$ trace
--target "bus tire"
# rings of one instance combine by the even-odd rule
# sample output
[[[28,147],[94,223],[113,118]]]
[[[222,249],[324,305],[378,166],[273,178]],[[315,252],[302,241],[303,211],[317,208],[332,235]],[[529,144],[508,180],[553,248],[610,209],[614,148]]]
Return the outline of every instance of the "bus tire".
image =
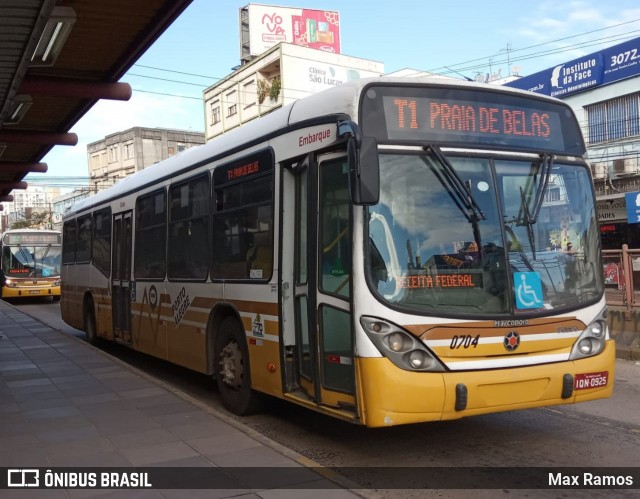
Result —
[[[93,302],[92,298],[88,298],[85,302],[84,325],[85,337],[86,341],[92,345],[96,345],[98,342],[95,314]]]
[[[214,357],[213,357],[215,377],[219,393],[224,407],[231,412],[241,416],[258,412],[261,408],[260,396],[251,387],[251,380],[248,351],[245,334],[240,323],[234,317],[228,317],[221,322],[214,341]]]

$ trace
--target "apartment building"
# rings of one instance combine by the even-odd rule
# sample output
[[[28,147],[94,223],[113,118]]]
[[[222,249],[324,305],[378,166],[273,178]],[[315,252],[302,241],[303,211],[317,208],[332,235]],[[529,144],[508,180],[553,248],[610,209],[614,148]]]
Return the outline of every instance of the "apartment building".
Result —
[[[87,153],[90,182],[91,189],[95,192],[113,185],[121,179],[181,152],[188,148],[204,144],[204,134],[200,132],[170,129],[135,127],[128,130],[114,133],[107,136],[103,139],[89,144],[87,148]]]

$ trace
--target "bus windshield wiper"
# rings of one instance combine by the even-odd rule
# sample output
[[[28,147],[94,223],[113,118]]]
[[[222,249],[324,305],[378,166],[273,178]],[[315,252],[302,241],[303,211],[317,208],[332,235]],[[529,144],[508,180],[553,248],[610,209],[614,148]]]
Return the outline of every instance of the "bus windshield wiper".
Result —
[[[554,158],[553,155],[544,153],[541,158],[540,169],[540,179],[535,194],[532,209],[530,211],[524,190],[520,186],[521,202],[521,209],[516,226],[527,226],[528,237],[534,261],[536,257],[535,250],[535,236],[533,226],[536,222],[541,208],[548,185],[550,177]]]
[[[426,152],[430,150],[442,167],[442,172],[433,170],[434,174],[445,188],[458,208],[468,221],[472,224],[474,237],[478,250],[478,256],[481,261],[482,257],[481,238],[478,222],[487,218],[472,195],[470,181],[464,182],[460,177],[453,166],[442,152],[438,146],[433,145],[429,145],[424,148]]]
[[[24,265],[27,266],[32,258],[31,254],[23,247],[18,245],[18,249],[20,254],[24,260]],[[35,265],[34,263],[34,267],[35,269]]]
[[[465,183],[460,177],[453,166],[442,152],[438,146],[432,145],[425,146],[426,151],[430,150],[441,165],[443,169],[444,179],[440,178],[440,174],[436,173],[440,181],[445,180],[446,184],[455,196],[455,200],[459,207],[463,208],[463,212],[469,221],[474,218],[478,221],[481,219],[486,221],[486,217],[473,197],[469,183]]]
[[[533,224],[535,223],[536,219],[532,218],[528,205],[524,191],[520,185],[521,202],[522,210],[524,213],[524,221],[520,221],[516,223],[516,226],[527,226],[527,231],[528,239],[534,260],[536,259],[535,246],[535,237],[533,228]]]

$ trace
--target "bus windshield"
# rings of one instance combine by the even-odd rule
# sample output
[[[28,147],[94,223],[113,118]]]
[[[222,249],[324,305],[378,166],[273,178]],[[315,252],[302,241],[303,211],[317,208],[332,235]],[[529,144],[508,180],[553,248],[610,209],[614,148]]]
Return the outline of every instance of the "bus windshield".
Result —
[[[60,277],[61,251],[61,247],[49,245],[45,246],[38,246],[21,245],[17,246],[4,246],[2,255],[4,272],[7,277],[23,277],[27,278],[56,277]]]
[[[548,155],[521,157],[512,159],[445,155],[435,148],[421,154],[380,154],[381,191],[379,203],[367,209],[369,218],[367,272],[370,286],[380,299],[409,312],[452,317],[531,314],[556,309],[576,308],[599,297],[603,284],[599,263],[600,249],[594,203],[589,174],[585,166],[560,162]]]

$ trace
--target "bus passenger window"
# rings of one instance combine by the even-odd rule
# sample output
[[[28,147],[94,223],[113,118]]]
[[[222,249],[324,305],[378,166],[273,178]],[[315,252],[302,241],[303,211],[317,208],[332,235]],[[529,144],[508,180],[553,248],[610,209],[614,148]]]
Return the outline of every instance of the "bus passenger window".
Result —
[[[213,216],[213,242],[211,267],[213,279],[251,280],[269,280],[272,274],[273,264],[273,161],[271,151],[262,151],[247,158],[235,161],[225,166],[217,167],[214,171],[215,212]]]
[[[247,252],[247,261],[249,265],[249,278],[261,279],[271,274],[272,268],[272,245],[269,232],[261,232],[251,236],[251,245]]]
[[[206,280],[208,273],[209,251],[209,177],[205,174],[183,183],[172,186],[170,190],[170,220],[168,264],[168,278],[173,279],[189,279]]]
[[[321,224],[320,258],[321,262],[321,284],[322,290],[342,296],[349,296],[349,284],[351,267],[350,209],[348,187],[348,176],[343,167],[343,158],[322,163],[321,167],[320,192],[320,204],[323,208]]]
[[[134,271],[136,279],[151,278],[160,279],[165,277],[166,267],[166,257],[165,250],[167,237],[166,232],[166,191],[162,189],[141,197],[136,202],[136,218]]]

